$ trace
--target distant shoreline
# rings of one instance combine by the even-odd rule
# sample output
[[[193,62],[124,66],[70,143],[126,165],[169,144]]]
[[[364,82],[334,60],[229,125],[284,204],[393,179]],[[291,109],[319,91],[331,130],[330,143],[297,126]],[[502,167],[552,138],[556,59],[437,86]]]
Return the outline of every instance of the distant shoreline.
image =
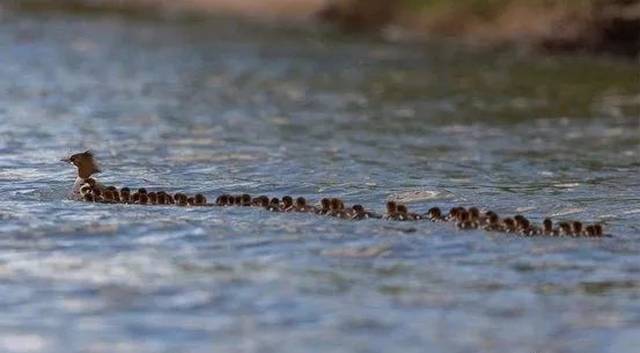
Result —
[[[640,0],[569,0],[555,3],[541,0],[504,0],[492,1],[458,0],[454,1],[438,0],[270,0],[183,0],[179,1],[163,0],[18,0],[7,5],[24,10],[60,10],[122,13],[132,15],[188,15],[205,16],[217,14],[246,17],[254,20],[299,23],[326,23],[346,32],[363,32],[378,33],[395,38],[399,37],[438,38],[446,37],[472,46],[491,47],[502,47],[507,46],[532,49],[544,52],[611,54],[619,56],[635,58],[640,57]]]

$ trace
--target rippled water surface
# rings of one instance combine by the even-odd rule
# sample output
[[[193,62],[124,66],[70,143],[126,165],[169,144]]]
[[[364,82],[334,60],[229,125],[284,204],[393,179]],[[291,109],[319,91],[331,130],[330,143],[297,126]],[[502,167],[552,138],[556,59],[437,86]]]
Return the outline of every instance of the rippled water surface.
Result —
[[[0,18],[0,318],[0,352],[636,352],[640,344],[640,149],[638,65],[609,59],[549,58],[510,53],[473,53],[444,44],[421,47],[291,29],[270,28],[219,20],[188,22],[55,13],[3,13]],[[211,198],[223,192],[319,197],[336,196],[380,210],[385,200],[399,197],[421,211],[433,206],[476,205],[511,214],[522,211],[538,222],[545,216],[603,222],[614,238],[596,240],[511,237],[477,231],[461,232],[446,224],[374,221],[352,222],[300,214],[274,214],[256,209],[182,208],[87,204],[66,199],[75,172],[59,158],[89,148],[96,152],[104,170],[100,178],[108,183],[204,193]]]

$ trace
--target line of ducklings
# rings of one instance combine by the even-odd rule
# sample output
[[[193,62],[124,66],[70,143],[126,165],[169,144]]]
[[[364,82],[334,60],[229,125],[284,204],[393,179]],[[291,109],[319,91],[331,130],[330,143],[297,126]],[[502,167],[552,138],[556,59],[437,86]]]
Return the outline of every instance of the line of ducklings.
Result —
[[[519,214],[512,217],[501,218],[494,212],[490,210],[482,212],[476,207],[453,207],[445,214],[437,207],[432,207],[425,214],[410,212],[406,205],[393,201],[387,201],[385,215],[366,210],[360,203],[346,208],[344,203],[340,198],[323,198],[318,206],[309,205],[304,197],[299,197],[294,200],[291,196],[285,196],[281,199],[264,195],[253,197],[248,194],[235,195],[223,194],[216,198],[215,203],[209,203],[204,195],[199,193],[192,196],[181,193],[171,194],[163,191],[149,192],[144,188],[140,188],[133,192],[125,186],[119,190],[115,186],[97,187],[93,179],[89,179],[80,189],[83,200],[90,202],[135,204],[146,205],[207,206],[221,206],[260,207],[272,212],[294,212],[311,213],[350,220],[377,219],[384,219],[396,221],[413,221],[450,222],[455,223],[456,227],[463,230],[480,229],[491,232],[497,232],[528,236],[560,236],[583,237],[605,237],[602,225],[594,224],[583,226],[583,222],[575,221],[558,223],[556,227],[549,218],[544,219],[541,227],[534,224],[524,216]]]

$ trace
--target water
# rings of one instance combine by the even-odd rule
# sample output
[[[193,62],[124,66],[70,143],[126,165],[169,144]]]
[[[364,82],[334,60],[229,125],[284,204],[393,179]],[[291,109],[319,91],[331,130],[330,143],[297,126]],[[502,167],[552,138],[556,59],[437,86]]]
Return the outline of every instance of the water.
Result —
[[[310,31],[257,26],[225,20],[163,21],[85,14],[4,12],[0,28],[0,352],[522,352],[636,352],[640,342],[640,239],[639,120],[638,65],[607,59],[535,57],[527,54],[470,52],[445,43],[419,47]],[[344,221],[308,215],[274,214],[255,209],[191,209],[77,203],[65,198],[74,178],[72,169],[57,159],[88,148],[96,152],[104,170],[100,179],[108,183],[205,193],[211,198],[223,192],[304,196],[313,200],[332,195],[379,210],[387,199],[400,198],[421,211],[433,206],[478,205],[508,215],[521,211],[538,222],[545,216],[603,222],[613,239],[518,238],[478,231],[458,232],[449,224]]]

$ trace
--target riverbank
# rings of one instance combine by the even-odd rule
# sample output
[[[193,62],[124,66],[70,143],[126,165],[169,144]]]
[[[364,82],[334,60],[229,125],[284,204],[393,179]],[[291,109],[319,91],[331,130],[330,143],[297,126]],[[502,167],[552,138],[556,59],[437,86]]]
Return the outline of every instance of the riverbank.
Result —
[[[383,0],[338,0],[331,3],[320,14],[320,18],[348,31],[383,30],[395,27],[411,33],[428,37],[448,37],[473,45],[497,47],[506,46],[523,47],[549,51],[605,53],[635,57],[640,53],[640,0],[572,0],[568,1],[514,0],[481,1],[475,0],[446,1],[442,0],[404,0],[392,2]]]
[[[29,10],[60,9],[79,11],[107,11],[138,15],[187,15],[206,16],[212,14],[248,17],[260,21],[277,21],[285,23],[324,23],[346,32],[379,33],[394,40],[408,38],[449,38],[472,46],[491,47],[515,47],[547,52],[557,52],[611,54],[628,57],[638,57],[640,53],[640,0],[574,0],[559,2],[539,0],[501,0],[489,1],[467,0],[452,1],[438,0],[266,0],[262,1],[240,0],[186,0],[178,2],[163,0],[67,0],[61,1],[39,0],[22,0],[10,3],[10,7]]]

